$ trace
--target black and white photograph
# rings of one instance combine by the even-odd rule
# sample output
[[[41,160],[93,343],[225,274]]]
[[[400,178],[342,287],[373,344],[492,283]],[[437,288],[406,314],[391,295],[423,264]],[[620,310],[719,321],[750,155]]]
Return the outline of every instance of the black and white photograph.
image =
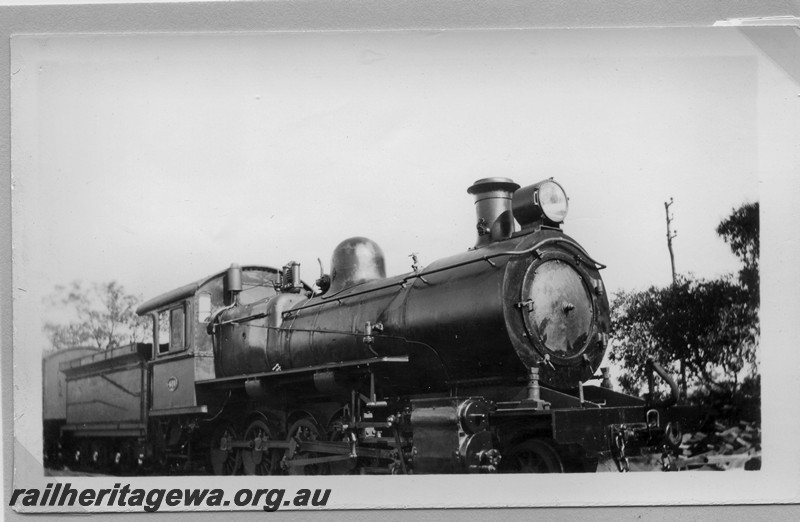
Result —
[[[798,501],[797,392],[795,232],[800,104],[800,23],[779,16],[769,21],[723,21],[712,27],[542,28],[399,27],[240,31],[108,31],[10,35],[10,212],[13,331],[13,454],[4,457],[13,470],[5,501],[18,513],[296,510],[783,503]]]

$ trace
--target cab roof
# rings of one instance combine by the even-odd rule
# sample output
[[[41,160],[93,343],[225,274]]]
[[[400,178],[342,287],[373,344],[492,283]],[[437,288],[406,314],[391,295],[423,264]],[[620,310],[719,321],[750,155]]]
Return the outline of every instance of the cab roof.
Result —
[[[136,311],[137,315],[143,315],[161,308],[165,306],[192,296],[202,287],[211,281],[224,276],[227,269],[210,276],[169,291],[147,301],[138,307]],[[280,273],[277,269],[267,266],[249,265],[242,267],[242,271],[263,271],[275,274]]]

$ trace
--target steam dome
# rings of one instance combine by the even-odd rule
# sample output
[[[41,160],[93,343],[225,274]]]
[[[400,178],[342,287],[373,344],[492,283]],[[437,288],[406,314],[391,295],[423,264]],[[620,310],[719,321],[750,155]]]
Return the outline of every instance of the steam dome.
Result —
[[[386,278],[386,273],[384,255],[381,248],[373,241],[364,237],[354,237],[342,241],[334,250],[331,262],[331,284],[329,292],[335,292],[359,283]]]

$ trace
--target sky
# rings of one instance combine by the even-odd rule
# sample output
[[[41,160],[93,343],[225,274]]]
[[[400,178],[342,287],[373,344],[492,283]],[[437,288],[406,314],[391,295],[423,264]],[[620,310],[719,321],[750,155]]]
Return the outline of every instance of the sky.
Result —
[[[160,35],[21,38],[14,55],[20,71],[13,77],[14,125],[29,154],[14,156],[16,171],[15,217],[26,233],[15,244],[36,293],[76,279],[117,282],[147,298],[224,268],[232,262],[282,265],[291,260],[301,261],[305,278],[314,281],[318,256],[327,265],[336,243],[355,234],[370,237],[384,247],[390,274],[410,270],[409,253],[419,251],[422,264],[461,251],[474,244],[474,207],[466,190],[477,178],[507,176],[524,186],[552,176],[566,188],[572,206],[564,229],[608,267],[604,275],[611,292],[670,282],[663,201],[673,198],[677,271],[710,278],[737,270],[737,261],[713,229],[742,202],[758,200],[757,131],[757,57],[736,50],[736,38],[682,38],[677,31],[595,31],[577,39],[569,30],[505,32],[289,33],[266,35]]]
[[[467,249],[475,243],[474,202],[466,190],[477,178],[508,176],[523,186],[554,176],[571,198],[564,230],[608,268],[602,273],[610,293],[670,283],[664,202],[671,199],[677,272],[711,278],[738,271],[738,261],[714,230],[739,205],[759,198],[759,82],[764,60],[736,31],[716,30],[451,31],[113,35],[16,37],[12,51],[12,174],[14,182],[14,265],[31,320],[23,333],[42,346],[39,322],[55,313],[41,304],[54,287],[76,280],[119,283],[145,300],[238,263],[281,266],[292,260],[300,262],[304,279],[312,283],[319,273],[318,257],[327,271],[334,246],[350,236],[367,236],[384,248],[389,275],[410,271],[412,251],[423,264]]]
[[[791,366],[791,346],[773,332],[790,330],[796,305],[785,288],[797,288],[791,215],[797,215],[791,194],[796,193],[800,110],[797,84],[735,29],[703,29],[241,33],[13,36],[11,82],[15,383],[39,382],[42,320],[50,314],[42,302],[55,286],[75,281],[116,281],[145,300],[228,267],[230,263],[280,265],[300,261],[306,282],[317,278],[319,257],[327,269],[337,243],[356,234],[374,239],[385,251],[389,275],[410,271],[412,251],[424,265],[475,244],[474,204],[466,189],[477,179],[493,176],[509,177],[523,186],[554,176],[571,198],[564,230],[607,267],[602,273],[609,293],[669,284],[671,277],[663,202],[673,198],[677,272],[710,278],[737,272],[740,264],[714,230],[718,223],[744,202],[761,201],[762,228],[773,238],[762,245],[763,291],[772,298],[763,322],[764,376],[773,376]],[[16,419],[15,429],[40,431],[39,418]],[[790,381],[764,378],[765,393]],[[29,402],[37,405],[40,387],[31,386]]]

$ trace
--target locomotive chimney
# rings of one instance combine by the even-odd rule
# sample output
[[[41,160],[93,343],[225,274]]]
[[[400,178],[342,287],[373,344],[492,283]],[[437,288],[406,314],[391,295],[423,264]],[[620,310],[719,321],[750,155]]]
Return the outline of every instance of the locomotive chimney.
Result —
[[[497,177],[479,179],[468,189],[468,193],[475,195],[477,239],[475,247],[480,247],[492,242],[510,237],[514,230],[514,220],[512,210],[512,194],[521,187],[509,178]]]

